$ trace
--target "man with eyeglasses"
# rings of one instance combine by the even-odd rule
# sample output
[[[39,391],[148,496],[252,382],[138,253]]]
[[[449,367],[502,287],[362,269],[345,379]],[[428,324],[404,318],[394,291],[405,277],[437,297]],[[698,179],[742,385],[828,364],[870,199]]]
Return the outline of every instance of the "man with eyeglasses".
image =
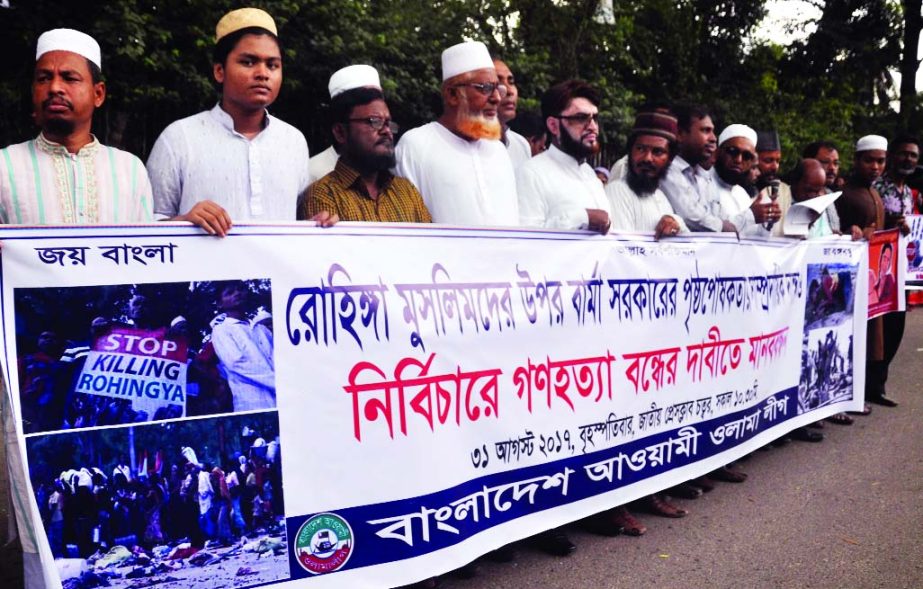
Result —
[[[493,63],[497,72],[499,82],[505,86],[507,90],[506,95],[499,104],[498,115],[502,129],[501,140],[506,146],[515,170],[532,157],[532,151],[528,140],[510,128],[509,123],[517,117],[518,91],[514,75],[504,61],[494,58]]]
[[[479,42],[464,42],[446,49],[442,55],[442,90],[443,112],[438,120],[409,131],[402,137],[396,148],[397,175],[406,178],[419,189],[434,222],[469,226],[518,226],[519,215],[513,166],[506,148],[500,141],[502,131],[498,113],[500,103],[507,94],[507,88],[499,82],[497,73],[486,46]]]
[[[233,220],[294,220],[299,196],[309,184],[307,143],[302,133],[290,125],[269,115],[267,109],[277,98],[282,82],[282,54],[275,23],[270,15],[256,8],[242,8],[228,13],[217,23],[213,60],[213,76],[221,91],[221,100],[211,110],[174,122],[165,129],[155,143],[147,163],[153,193],[155,217],[164,220],[191,221],[212,235],[225,236],[231,227]],[[312,219],[325,227],[337,221],[327,213]]]
[[[713,208],[713,212],[722,219],[732,223],[739,235],[769,237],[768,222],[774,223],[780,221],[781,215],[778,203],[756,197],[751,203],[751,198],[742,185],[747,182],[750,169],[756,164],[757,156],[755,149],[757,134],[753,129],[745,125],[733,124],[724,129],[718,139],[718,150],[714,170],[716,175],[717,207]]]
[[[323,211],[329,211],[345,221],[430,223],[431,218],[419,192],[408,180],[392,175],[389,170],[395,166],[393,131],[390,113],[382,92],[378,72],[369,65],[352,65],[338,71],[331,76],[329,87],[331,98],[330,112],[332,135],[340,155],[333,171],[309,186],[299,218],[307,219]]]
[[[542,114],[553,143],[548,150],[526,162],[517,172],[517,188],[519,196],[520,218],[523,225],[555,229],[586,230],[606,234],[611,226],[610,209],[603,187],[586,159],[599,151],[598,92],[588,84],[579,80],[570,80],[556,85],[546,91],[541,100]]]

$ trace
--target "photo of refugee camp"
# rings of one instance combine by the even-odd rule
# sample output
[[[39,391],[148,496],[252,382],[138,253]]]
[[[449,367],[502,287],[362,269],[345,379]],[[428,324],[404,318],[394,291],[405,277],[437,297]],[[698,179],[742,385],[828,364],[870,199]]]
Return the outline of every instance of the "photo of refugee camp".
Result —
[[[266,279],[30,289],[14,290],[19,394],[24,434],[153,421],[176,418],[276,408],[270,280]]]
[[[267,412],[31,436],[27,443],[31,482],[46,534],[65,587],[76,589],[95,587],[146,587],[178,580],[185,587],[244,587],[288,578],[289,572],[282,487],[281,453],[277,413]]]

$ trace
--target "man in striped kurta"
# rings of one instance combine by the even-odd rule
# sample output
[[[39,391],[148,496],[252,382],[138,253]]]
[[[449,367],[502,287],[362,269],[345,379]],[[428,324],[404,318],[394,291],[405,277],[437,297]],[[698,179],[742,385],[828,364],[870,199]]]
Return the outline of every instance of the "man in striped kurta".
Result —
[[[42,130],[36,138],[0,149],[0,223],[36,225],[146,222],[152,220],[152,203],[151,188],[145,168],[139,159],[130,153],[102,145],[90,132],[94,110],[103,104],[106,94],[105,84],[101,79],[101,60],[98,43],[87,35],[67,28],[44,33],[39,40],[32,89],[34,119]]]
[[[126,152],[102,145],[90,132],[93,114],[105,101],[106,90],[101,78],[101,54],[99,46],[92,37],[72,29],[56,29],[43,34],[38,38],[32,90],[33,118],[42,131],[35,139],[0,149],[0,223],[36,225],[148,222],[152,220],[152,192],[145,168],[138,158]],[[47,587],[55,581],[47,563],[42,563],[39,552],[40,522],[29,517],[26,474],[19,445],[5,384],[0,383],[0,408],[13,510],[22,546],[25,587],[29,589]]]

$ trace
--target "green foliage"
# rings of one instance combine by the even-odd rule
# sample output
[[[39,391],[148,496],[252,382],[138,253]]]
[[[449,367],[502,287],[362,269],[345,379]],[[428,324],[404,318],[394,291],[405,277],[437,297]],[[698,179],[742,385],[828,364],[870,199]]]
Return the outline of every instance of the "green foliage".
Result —
[[[889,108],[890,72],[899,62],[903,13],[891,0],[827,0],[815,33],[791,47],[752,43],[749,36],[765,14],[765,0],[614,0],[611,21],[598,20],[601,0],[258,0],[248,3],[265,9],[275,17],[284,49],[285,83],[272,112],[302,129],[315,153],[329,143],[323,114],[328,102],[327,80],[334,70],[353,63],[371,63],[379,69],[395,120],[406,130],[439,116],[440,53],[445,47],[465,39],[482,40],[509,64],[520,81],[521,110],[537,110],[541,93],[556,81],[577,76],[597,85],[603,93],[604,136],[612,160],[620,151],[638,106],[647,102],[693,100],[712,106],[720,124],[743,121],[759,128],[778,126],[790,161],[804,143],[823,137],[849,144],[866,129],[889,135],[898,123]],[[8,116],[0,120],[0,144],[23,140],[32,135],[28,89],[36,37],[41,31],[60,26],[76,27],[95,36],[102,45],[109,97],[96,118],[95,131],[104,142],[125,147],[144,157],[162,128],[172,121],[210,107],[217,98],[211,75],[210,55],[215,24],[222,14],[240,4],[229,0],[113,0],[105,3],[82,0],[12,0],[10,9],[0,9],[0,32],[8,46],[0,92]]]

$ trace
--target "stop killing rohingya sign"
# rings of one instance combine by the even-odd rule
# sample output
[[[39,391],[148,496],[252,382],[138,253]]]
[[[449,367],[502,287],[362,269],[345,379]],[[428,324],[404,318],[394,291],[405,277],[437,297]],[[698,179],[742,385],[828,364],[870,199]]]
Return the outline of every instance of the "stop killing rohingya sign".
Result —
[[[181,407],[184,416],[186,402],[187,346],[185,341],[176,341],[165,338],[166,329],[147,330],[116,326],[104,335],[96,339],[75,385],[75,392],[118,399],[131,400],[134,411],[144,411],[150,421],[159,409],[175,405]]]

